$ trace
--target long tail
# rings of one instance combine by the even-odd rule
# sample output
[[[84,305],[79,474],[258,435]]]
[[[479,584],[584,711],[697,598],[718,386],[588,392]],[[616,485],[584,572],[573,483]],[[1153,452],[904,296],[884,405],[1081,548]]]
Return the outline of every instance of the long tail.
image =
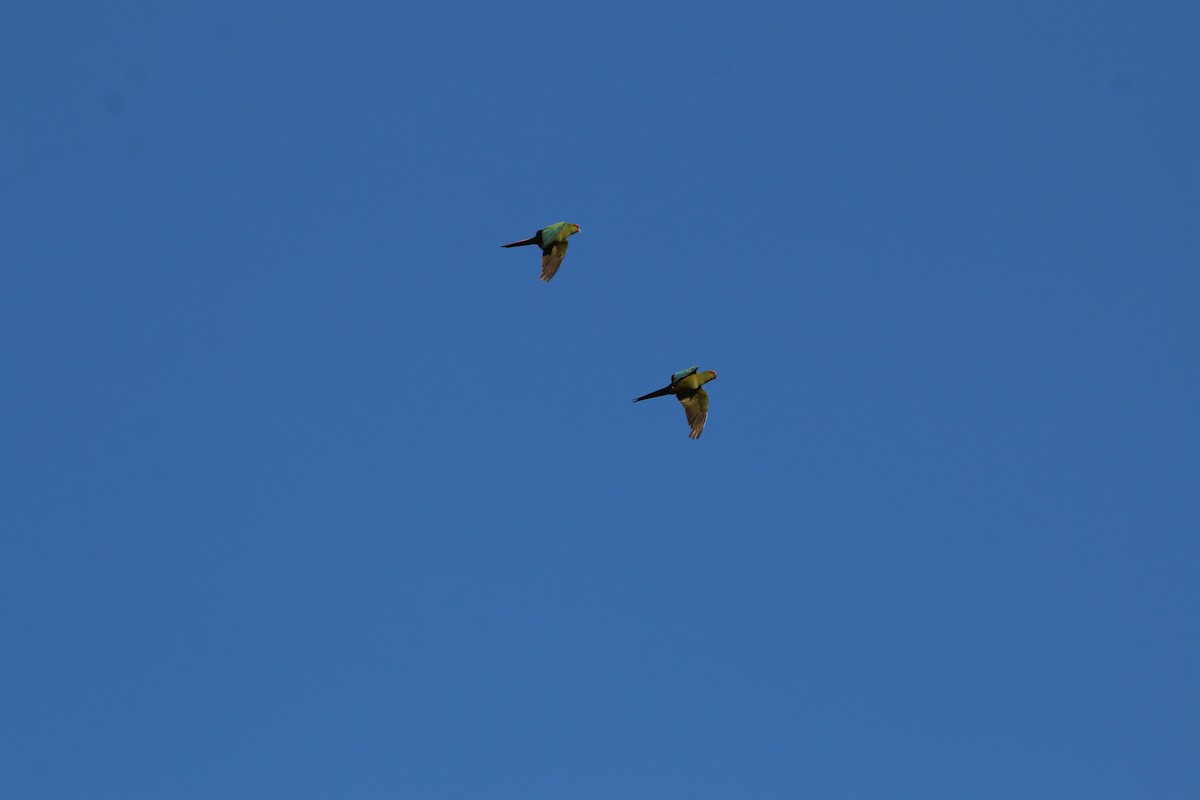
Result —
[[[647,399],[674,394],[673,386],[668,386],[661,389],[634,399],[633,402],[638,402]]]
[[[537,235],[524,240],[501,245],[503,248],[507,248],[530,245],[537,244]]]

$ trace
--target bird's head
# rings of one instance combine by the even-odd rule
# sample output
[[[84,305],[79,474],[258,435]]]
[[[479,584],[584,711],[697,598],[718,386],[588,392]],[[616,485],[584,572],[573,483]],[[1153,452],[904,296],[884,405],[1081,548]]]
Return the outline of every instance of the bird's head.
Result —
[[[568,225],[568,235],[573,235],[580,232],[581,228],[578,224],[572,223]]]
[[[717,372],[714,370],[710,370],[705,373],[709,376],[709,380],[715,380],[717,377]]]

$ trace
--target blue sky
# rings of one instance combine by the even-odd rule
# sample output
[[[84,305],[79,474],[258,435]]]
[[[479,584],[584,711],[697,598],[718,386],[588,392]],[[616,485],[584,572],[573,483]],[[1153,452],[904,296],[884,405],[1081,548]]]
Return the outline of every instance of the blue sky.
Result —
[[[1199,397],[1197,266],[1200,262],[1200,9],[1188,2],[683,4],[115,3],[8,3],[0,31],[0,369],[0,794],[13,798],[648,797],[1186,798],[1200,786]],[[690,364],[718,370],[705,437],[691,442],[677,401],[629,402]],[[583,226],[554,282],[540,284],[537,252],[497,247],[561,219]]]

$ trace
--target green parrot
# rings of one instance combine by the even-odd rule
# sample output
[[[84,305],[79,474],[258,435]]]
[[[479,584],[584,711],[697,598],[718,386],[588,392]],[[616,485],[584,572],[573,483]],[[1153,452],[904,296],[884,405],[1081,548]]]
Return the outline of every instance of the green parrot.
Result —
[[[675,395],[683,405],[691,432],[688,438],[697,439],[702,435],[708,413],[709,397],[702,385],[717,378],[717,372],[710,370],[699,374],[697,365],[674,373],[668,386],[635,399],[635,403],[646,399],[668,395]]]
[[[568,238],[581,230],[578,224],[563,222],[557,222],[538,231],[528,239],[501,245],[505,248],[532,245],[538,245],[543,251],[541,280],[547,282],[551,280],[560,266],[567,251],[569,243]]]

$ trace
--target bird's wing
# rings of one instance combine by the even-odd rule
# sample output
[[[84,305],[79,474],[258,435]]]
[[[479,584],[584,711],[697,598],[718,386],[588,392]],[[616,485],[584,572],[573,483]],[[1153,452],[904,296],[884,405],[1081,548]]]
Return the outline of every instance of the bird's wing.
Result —
[[[681,380],[686,377],[697,373],[699,368],[698,366],[693,366],[675,373],[671,377],[671,384]]]
[[[540,277],[542,281],[548,282],[552,279],[559,268],[568,249],[568,241],[554,241],[549,248],[544,251],[542,262],[542,272]]]
[[[684,408],[691,431],[689,438],[696,439],[700,438],[705,425],[708,413],[709,397],[706,391],[702,387],[686,397],[680,396],[680,401]]]

